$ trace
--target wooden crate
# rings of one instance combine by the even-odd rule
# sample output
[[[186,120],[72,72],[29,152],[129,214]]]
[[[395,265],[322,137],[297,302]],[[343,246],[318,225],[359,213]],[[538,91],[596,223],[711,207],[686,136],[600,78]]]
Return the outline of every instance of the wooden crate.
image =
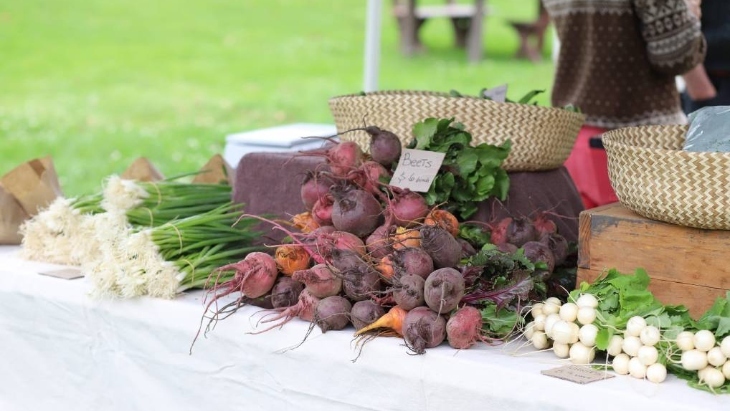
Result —
[[[644,268],[651,278],[650,289],[660,301],[666,304],[683,304],[688,307],[693,317],[697,318],[709,308],[717,297],[723,296],[730,286],[730,231],[697,229],[673,225],[644,218],[627,209],[618,203],[583,211],[580,215],[579,235],[578,284],[582,281],[592,281],[607,269],[614,268],[623,273],[631,273],[637,268]]]

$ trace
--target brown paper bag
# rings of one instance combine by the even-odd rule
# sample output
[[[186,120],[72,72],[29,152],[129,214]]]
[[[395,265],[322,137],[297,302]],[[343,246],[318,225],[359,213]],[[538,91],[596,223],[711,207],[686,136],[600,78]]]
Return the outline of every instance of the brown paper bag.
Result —
[[[20,226],[29,216],[18,202],[13,195],[8,192],[0,184],[0,245],[15,245],[21,243],[22,237],[18,232]]]
[[[138,158],[122,173],[121,178],[127,180],[146,181],[159,181],[164,179],[164,177],[160,171],[145,157]]]
[[[56,198],[63,195],[51,157],[46,157],[39,159],[34,159],[22,164],[9,172],[0,179],[0,183],[8,193],[15,197],[17,201],[26,213],[30,216],[36,215],[40,210],[46,207]]]
[[[230,166],[220,154],[216,154],[202,167],[198,174],[196,174],[192,182],[194,183],[215,184],[226,182],[233,188],[233,178],[235,174]]]

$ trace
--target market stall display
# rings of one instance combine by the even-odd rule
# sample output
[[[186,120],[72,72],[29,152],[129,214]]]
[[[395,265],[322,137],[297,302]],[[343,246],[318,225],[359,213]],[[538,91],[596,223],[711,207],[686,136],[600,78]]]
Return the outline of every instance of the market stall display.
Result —
[[[219,330],[255,312],[244,339],[268,341],[289,328],[302,331],[283,351],[287,353],[348,339],[355,363],[380,345],[404,347],[402,351],[427,357],[449,351],[472,358],[474,352],[524,355],[525,346],[548,351],[605,381],[609,370],[659,383],[672,374],[689,381],[690,386],[717,394],[729,392],[727,346],[730,341],[730,294],[718,296],[701,309],[665,305],[652,292],[648,273],[635,267],[598,273],[586,284],[575,277],[588,246],[597,246],[601,232],[589,225],[577,232],[581,200],[561,164],[583,116],[573,110],[536,108],[525,101],[501,103],[458,95],[437,96],[454,105],[448,116],[419,118],[404,135],[376,122],[342,130],[335,98],[331,101],[340,139],[324,139],[322,148],[295,153],[249,153],[241,159],[232,182],[228,167],[219,178],[192,182],[173,179],[144,182],[109,176],[102,192],[75,199],[56,198],[49,207],[24,223],[22,257],[81,266],[85,290],[92,293],[91,306],[152,297],[180,300],[198,299],[189,349],[197,353],[204,336],[214,341]],[[475,128],[454,118],[464,112],[463,101],[474,111],[472,119],[499,111],[505,122],[492,118],[492,135],[481,121]],[[680,341],[690,331],[693,347]],[[690,366],[689,357],[697,357],[699,363]],[[524,116],[509,118],[516,110]]]

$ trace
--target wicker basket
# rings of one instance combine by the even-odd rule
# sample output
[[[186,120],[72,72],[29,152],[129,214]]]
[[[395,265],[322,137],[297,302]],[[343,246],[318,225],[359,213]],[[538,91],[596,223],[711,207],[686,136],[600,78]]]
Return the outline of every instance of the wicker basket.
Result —
[[[482,143],[501,144],[508,138],[512,140],[512,150],[502,166],[509,171],[534,171],[555,169],[561,166],[569,155],[585,118],[583,114],[576,113],[561,109],[521,104],[499,103],[475,97],[453,97],[445,93],[421,91],[381,91],[358,95],[345,95],[330,99],[329,104],[338,132],[360,127],[365,123],[389,130],[399,136],[405,146],[413,139],[412,131],[413,125],[429,117],[452,118],[465,125],[467,130],[472,136],[474,145]],[[370,138],[364,131],[357,131],[342,135],[340,139],[357,141],[364,150],[368,149]]]
[[[682,150],[687,126],[643,126],[620,129],[608,132],[602,136],[608,157],[608,166],[611,183],[620,201],[624,206],[645,217],[674,224],[696,228],[730,230],[730,153],[713,153],[687,152]]]

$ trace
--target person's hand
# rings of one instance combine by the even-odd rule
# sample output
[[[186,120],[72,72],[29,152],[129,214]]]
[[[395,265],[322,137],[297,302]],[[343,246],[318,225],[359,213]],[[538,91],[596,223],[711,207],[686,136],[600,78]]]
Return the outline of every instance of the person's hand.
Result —
[[[701,0],[685,0],[686,5],[690,12],[696,16],[699,20],[701,17]]]

